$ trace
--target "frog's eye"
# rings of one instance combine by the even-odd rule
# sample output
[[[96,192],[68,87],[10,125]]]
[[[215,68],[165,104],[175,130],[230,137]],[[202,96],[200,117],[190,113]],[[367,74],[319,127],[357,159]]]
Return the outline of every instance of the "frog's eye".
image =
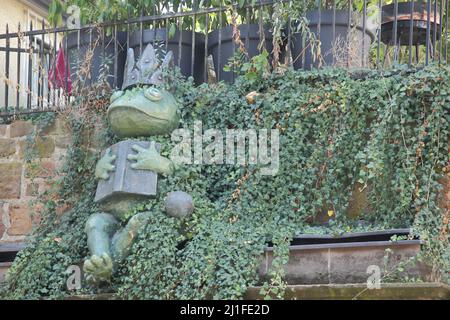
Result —
[[[123,91],[117,91],[113,93],[110,99],[110,103],[114,102],[116,100],[121,97],[124,93]]]
[[[149,100],[154,101],[158,101],[162,99],[162,97],[161,93],[158,89],[151,87],[153,88],[149,88],[144,91],[144,94]]]

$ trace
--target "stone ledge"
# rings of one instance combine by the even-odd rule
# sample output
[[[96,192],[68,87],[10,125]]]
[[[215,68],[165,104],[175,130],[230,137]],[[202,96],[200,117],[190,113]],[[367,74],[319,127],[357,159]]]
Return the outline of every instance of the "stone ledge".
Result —
[[[284,266],[285,274],[285,279],[288,285],[311,285],[332,284],[365,283],[368,277],[367,270],[370,265],[384,266],[382,270],[395,271],[399,263],[409,261],[420,252],[421,240],[402,240],[397,242],[387,241],[374,241],[296,245],[289,246],[289,262]],[[418,278],[425,282],[431,281],[429,268],[420,262],[405,266],[403,274],[414,278]],[[266,280],[273,260],[273,248],[268,247],[265,251],[259,269],[260,280]],[[386,249],[390,249],[391,253],[387,256]]]
[[[382,284],[380,289],[367,289],[367,284],[348,284],[308,285],[291,285],[286,287],[285,300],[378,300],[450,300],[450,286],[442,283],[388,283]],[[252,287],[248,289],[245,299],[250,300],[259,300],[264,298],[259,293],[262,287]]]
[[[68,296],[63,300],[117,300],[115,293],[102,293],[104,294],[90,295],[78,295]]]
[[[2,253],[6,252],[11,253],[11,252],[16,253],[25,248],[25,243],[23,242],[12,242],[10,243],[0,243],[0,253]]]
[[[5,244],[0,243],[0,282],[2,282],[6,273],[11,266],[12,262],[15,258],[18,252],[24,248],[25,244],[22,242],[16,242],[12,243],[3,243]]]

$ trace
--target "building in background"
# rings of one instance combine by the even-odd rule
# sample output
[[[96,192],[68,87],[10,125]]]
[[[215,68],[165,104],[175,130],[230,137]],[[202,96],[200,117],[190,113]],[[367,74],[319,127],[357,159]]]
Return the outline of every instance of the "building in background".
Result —
[[[52,0],[1,0],[0,17],[0,30],[4,31],[7,23],[11,26],[11,32],[17,31],[17,26],[20,22],[23,25],[29,25],[32,21],[34,25],[41,24],[42,20],[46,18],[48,10],[49,5]]]
[[[46,74],[49,67],[48,57],[41,60],[38,54],[33,55],[32,59],[29,59],[30,55],[23,53],[19,56],[17,52],[10,52],[9,57],[9,65],[8,69],[9,75],[6,75],[6,51],[5,53],[6,40],[0,39],[0,101],[7,102],[9,107],[16,107],[18,101],[21,108],[27,107],[27,96],[31,90],[32,94],[40,90],[48,91],[48,82],[43,75]],[[46,19],[51,0],[2,0],[0,10],[0,34],[6,33],[7,25],[10,33],[18,32],[20,24],[20,31],[29,31],[31,28],[36,29],[48,28],[49,25]],[[31,38],[23,37],[20,45],[22,49],[37,48],[41,47],[42,37],[41,35]],[[44,41],[44,47],[50,48],[55,40],[48,36]],[[10,48],[17,48],[18,43],[16,38],[10,40]],[[27,76],[30,71],[32,75],[30,83],[26,83],[28,78]],[[5,87],[7,84],[10,87],[7,99]],[[15,89],[18,85],[21,89],[19,91],[19,98]]]

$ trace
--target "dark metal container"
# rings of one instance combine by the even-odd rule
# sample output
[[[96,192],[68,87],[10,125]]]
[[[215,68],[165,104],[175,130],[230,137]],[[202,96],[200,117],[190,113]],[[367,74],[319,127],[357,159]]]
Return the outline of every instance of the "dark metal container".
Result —
[[[395,14],[395,4],[386,5],[382,7],[381,41],[386,44],[394,45],[394,24],[397,23],[397,30],[396,43],[402,45],[408,45],[410,40],[410,29],[412,25],[412,45],[423,45],[426,43],[427,23],[429,15],[431,26],[431,32],[434,32],[434,28],[436,27],[437,36],[439,36],[441,31],[440,10],[441,9],[437,8],[435,17],[434,6],[431,6],[431,11],[428,15],[427,2],[402,2],[397,4],[397,14]]]
[[[117,35],[108,36],[104,36],[101,32],[96,29],[82,29],[84,30],[69,33],[63,41],[64,48],[67,53],[70,68],[71,79],[73,83],[78,78],[77,74],[83,66],[83,62],[87,58],[87,54],[92,47],[93,51],[92,59],[89,65],[89,77],[82,73],[84,85],[90,85],[98,81],[101,74],[102,69],[108,68],[107,76],[107,80],[112,88],[120,88],[122,84],[124,67],[126,59],[126,48],[127,32],[117,32]]]
[[[310,30],[321,43],[321,52],[323,60],[322,65],[331,66],[336,65],[340,66],[361,67],[366,66],[368,61],[371,42],[375,39],[373,32],[366,28],[364,28],[363,15],[358,13],[353,12],[349,18],[349,12],[345,10],[320,10],[306,12],[306,16]],[[319,60],[314,60],[310,44],[309,39],[304,40],[305,35],[301,33],[292,33],[291,47],[294,69],[309,69],[319,66]]]
[[[238,49],[236,44],[233,39],[233,26],[228,26],[221,29],[210,32],[208,36],[208,51],[213,57],[215,71],[217,79],[230,83],[234,82],[234,81],[237,76],[236,72],[226,72],[222,69],[228,64],[230,59]],[[258,48],[261,40],[260,32],[258,24],[245,24],[237,26],[240,32],[240,37],[245,46],[250,58],[261,53]],[[265,48],[269,54],[273,51],[272,36],[269,28],[265,27],[264,32]]]

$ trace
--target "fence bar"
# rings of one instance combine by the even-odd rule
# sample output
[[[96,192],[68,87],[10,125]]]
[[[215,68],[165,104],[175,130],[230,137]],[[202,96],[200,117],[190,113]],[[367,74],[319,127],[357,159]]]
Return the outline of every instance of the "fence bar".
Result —
[[[427,0],[427,18],[426,43],[426,60],[425,64],[428,65],[429,63],[429,54],[430,46],[429,48],[430,42],[430,23],[431,5],[431,0]]]
[[[164,51],[167,52],[168,50],[168,41],[169,37],[168,36],[169,30],[169,26],[170,20],[166,18],[160,20],[164,22],[165,38],[164,47]],[[168,13],[170,9],[170,5],[169,5],[167,0],[166,0],[163,5],[163,11],[165,7],[165,9]],[[161,27],[162,29],[162,26]]]
[[[94,29],[95,28],[91,28],[90,30],[89,28],[89,50],[95,50],[95,47],[93,46],[92,33]],[[88,71],[90,77],[91,74],[91,66],[89,66],[89,70]],[[89,83],[90,84],[91,84],[90,80]],[[96,28],[95,30],[97,30]]]
[[[351,43],[350,45],[351,39],[351,25],[352,7],[352,1],[350,0],[348,0],[348,16],[347,39],[347,58],[346,56],[347,68],[351,67],[350,66],[350,51]]]
[[[21,88],[20,81],[21,83],[20,71],[21,59],[21,55],[20,50],[17,53],[17,85],[16,100],[16,104],[15,113],[17,113],[19,112],[20,100],[20,92]],[[18,27],[18,31],[19,35],[17,39],[18,49],[22,49],[21,48],[21,37],[20,32],[21,28],[21,24],[19,22]]]
[[[382,20],[382,0],[379,0],[378,2],[379,12],[380,10],[379,17],[380,25],[378,30],[377,39],[377,47],[376,62],[377,68],[380,68],[381,44],[381,34],[382,30],[381,26]]]
[[[61,99],[61,89],[62,88],[58,87],[57,92],[57,98],[58,98],[57,102],[58,106],[58,109],[60,109]],[[61,49],[62,51],[62,47],[61,43],[58,43],[58,53],[59,53]],[[55,64],[56,66],[56,61]],[[57,55],[56,56],[57,58]]]
[[[27,75],[28,79],[27,92],[27,109],[31,109],[32,101],[31,102],[32,96],[31,97],[32,75],[32,63],[33,65],[31,49],[32,49],[32,44],[33,40],[31,36],[30,35],[28,39],[29,43],[28,46],[30,50],[29,49],[28,56],[28,71]],[[31,30],[32,32],[33,28],[32,22],[30,22],[30,32]]]
[[[44,89],[45,87],[43,81],[43,76],[45,73],[45,69],[43,64],[44,62],[44,51],[45,37],[45,33],[42,33],[41,41],[40,46],[39,60],[38,87],[38,108],[39,108],[43,109],[44,105],[43,103],[44,95]],[[42,30],[46,29],[45,28],[45,21],[46,20],[42,19]]]
[[[101,43],[102,55],[102,59],[104,59],[106,54],[105,47],[105,38],[106,34],[105,33],[105,29],[103,28],[101,28],[101,35],[100,33],[101,39]],[[104,60],[103,63],[105,62]],[[108,44],[109,46],[109,43]]]
[[[21,109],[20,114],[30,115],[28,114],[35,114],[47,112],[55,112],[58,110],[48,110],[30,109],[32,110],[24,109],[26,110],[22,110]],[[11,113],[9,112],[2,112],[4,113],[0,113],[0,117],[7,117],[11,116]]]
[[[291,18],[289,15],[288,22],[287,39],[286,54],[288,61],[288,65],[291,66],[292,66],[293,60],[291,48],[292,36],[292,25],[291,27],[292,22]],[[292,7],[292,1],[289,1],[289,11],[291,11]]]
[[[128,2],[128,0],[126,0],[127,4],[127,36],[127,53],[130,46],[130,33],[131,35],[130,26],[130,22],[129,24],[130,18],[130,8]]]
[[[169,37],[170,21],[170,19],[165,19],[166,32],[165,35],[165,49],[166,53],[168,51]],[[170,6],[170,5],[168,2],[167,4],[168,10]]]
[[[321,0],[317,0],[318,6],[318,23],[317,30],[318,38],[317,38],[320,42],[321,30]]]
[[[70,66],[70,60],[68,42],[68,38],[69,34],[66,34],[65,40],[66,62],[66,77],[65,75],[66,82],[66,86],[67,104],[68,104],[70,99],[72,87],[71,77]],[[68,81],[69,83],[69,81],[71,82],[71,87],[69,91]]]
[[[17,48],[10,48],[7,50],[11,53],[16,53],[18,52],[27,54],[29,53],[33,53],[37,54],[39,53],[39,49],[33,49],[27,48],[29,49],[21,48],[20,50]],[[2,52],[6,51],[6,47],[0,47],[0,52]]]
[[[235,2],[232,5],[231,13],[230,15],[232,16],[231,21],[232,19],[232,22],[235,17],[235,13],[237,9]],[[236,37],[232,36],[232,40],[231,42],[233,55],[236,51],[236,45],[235,38]],[[233,63],[231,70],[232,74],[232,78],[234,82],[235,79],[235,67]],[[260,38],[261,40],[261,36],[260,34]],[[238,28],[238,26],[235,27]],[[239,33],[239,28],[238,31]],[[234,26],[233,27],[234,29]]]
[[[362,66],[363,68],[366,66],[365,63],[365,43],[366,27],[367,5],[367,0],[363,0],[363,27],[362,46]]]
[[[208,60],[208,36],[205,37],[204,56],[204,80],[207,84],[209,82],[208,79],[208,75],[209,75],[208,71],[209,67]],[[205,20],[206,30],[208,33],[209,29],[209,15],[207,14],[205,16]]]
[[[155,21],[152,23],[153,31],[152,45],[155,49],[156,51],[155,41],[156,43],[157,33],[157,21]],[[157,12],[157,8],[155,4],[153,7],[153,11],[156,12]]]
[[[410,19],[409,38],[409,61],[408,63],[411,67],[412,63],[412,53],[413,35],[413,23],[414,7],[414,3],[415,2],[411,1],[410,6],[411,7],[410,14]]]
[[[65,58],[64,70],[65,70],[63,74],[64,76],[64,85],[63,96],[63,100],[66,101],[66,97],[68,96],[68,79],[69,71],[68,73],[69,68],[69,64],[68,59],[69,61],[68,52],[68,42],[67,40],[68,36],[68,32],[64,33],[64,44],[63,44],[61,49],[63,50],[64,55],[66,59]]]
[[[118,74],[118,33],[117,26],[114,26],[114,64],[113,69],[114,67],[113,74],[114,78],[113,83],[114,90],[118,88],[118,78],[117,80]]]
[[[440,32],[439,37],[439,44],[438,61],[440,65],[441,63],[442,50],[443,46],[442,42],[443,36],[442,38],[443,32],[443,22],[442,24],[443,16],[443,10],[444,12],[443,5],[443,0],[441,0],[440,3],[439,10],[440,8],[439,25]],[[445,26],[446,28],[448,27],[446,26]]]
[[[196,15],[195,12],[192,18],[192,38],[191,57],[191,61],[190,72],[191,76],[194,76],[194,61],[195,57],[196,39],[195,31],[196,21]],[[195,4],[195,1],[194,2]]]
[[[250,27],[249,29],[248,27],[246,32],[245,39],[245,47],[248,48],[249,46]],[[250,8],[246,8],[246,23],[250,25]],[[289,24],[288,27],[289,29]]]
[[[57,47],[57,36],[56,32],[54,32],[53,37],[53,57],[52,61],[53,65],[53,69],[55,72],[56,75],[56,65]],[[52,86],[53,106],[56,105],[56,91],[55,86]]]
[[[179,35],[178,44],[178,59],[177,63],[178,67],[181,67],[182,46],[182,33],[183,35],[182,29],[183,17],[179,17],[178,20],[178,30],[177,30]],[[178,10],[182,9],[180,7],[179,6]],[[182,3],[180,3],[180,5],[181,7]]]
[[[77,53],[78,51],[77,57],[77,61],[78,65],[81,65],[82,62],[79,54],[80,50],[81,42],[81,32],[79,29],[77,32]]]
[[[318,38],[317,36],[318,43],[322,43],[320,42],[321,36],[321,6],[321,2],[322,1],[318,0],[318,19],[317,32]],[[320,67],[321,62],[319,58],[319,60],[316,66]]]
[[[393,33],[392,40],[393,38],[394,52],[394,62],[397,62],[399,53],[399,46],[397,42],[397,33],[398,15],[398,0],[395,0],[394,3],[394,18]]]
[[[433,62],[436,58],[436,54],[437,34],[437,0],[435,0],[434,3],[434,11],[433,18],[434,16],[433,27]]]
[[[221,70],[220,66],[221,56],[222,36],[222,22],[223,11],[222,2],[220,2],[220,7],[219,16],[218,21],[219,19],[219,25],[218,44],[218,59],[216,63],[217,63],[217,81],[220,81]]]
[[[449,4],[450,0],[446,0],[446,14],[445,33],[445,60],[446,64],[448,62],[447,57],[448,57],[447,54],[448,44],[449,40],[448,36],[449,24]]]
[[[259,25],[259,37],[260,43],[259,48],[260,48],[259,52],[261,53],[263,50],[264,49],[262,45],[260,44],[264,43],[264,48],[265,46],[265,31],[263,27],[263,7],[262,2],[263,1],[259,0],[258,23]]]
[[[46,55],[47,65],[49,70],[51,67],[51,62],[52,64],[51,55],[52,51],[51,44],[51,36],[49,33],[48,38],[49,36],[49,42],[50,46],[48,51],[48,55]],[[50,108],[51,98],[51,87],[50,80],[51,79],[47,78],[47,83],[48,87],[47,92],[47,109]]]
[[[335,45],[336,37],[336,0],[333,0],[332,9],[332,42],[333,40],[332,44]],[[333,53],[333,65],[335,65],[335,56]]]
[[[143,23],[141,19],[140,26],[140,32],[139,49],[139,57],[141,57],[143,49]],[[143,8],[142,6],[140,14],[141,18],[143,17]]]
[[[6,26],[6,42],[5,71],[5,75],[6,79],[5,84],[5,112],[8,112],[9,98],[9,85],[10,81],[9,76],[10,53],[9,48],[10,48],[9,27],[7,23]]]

